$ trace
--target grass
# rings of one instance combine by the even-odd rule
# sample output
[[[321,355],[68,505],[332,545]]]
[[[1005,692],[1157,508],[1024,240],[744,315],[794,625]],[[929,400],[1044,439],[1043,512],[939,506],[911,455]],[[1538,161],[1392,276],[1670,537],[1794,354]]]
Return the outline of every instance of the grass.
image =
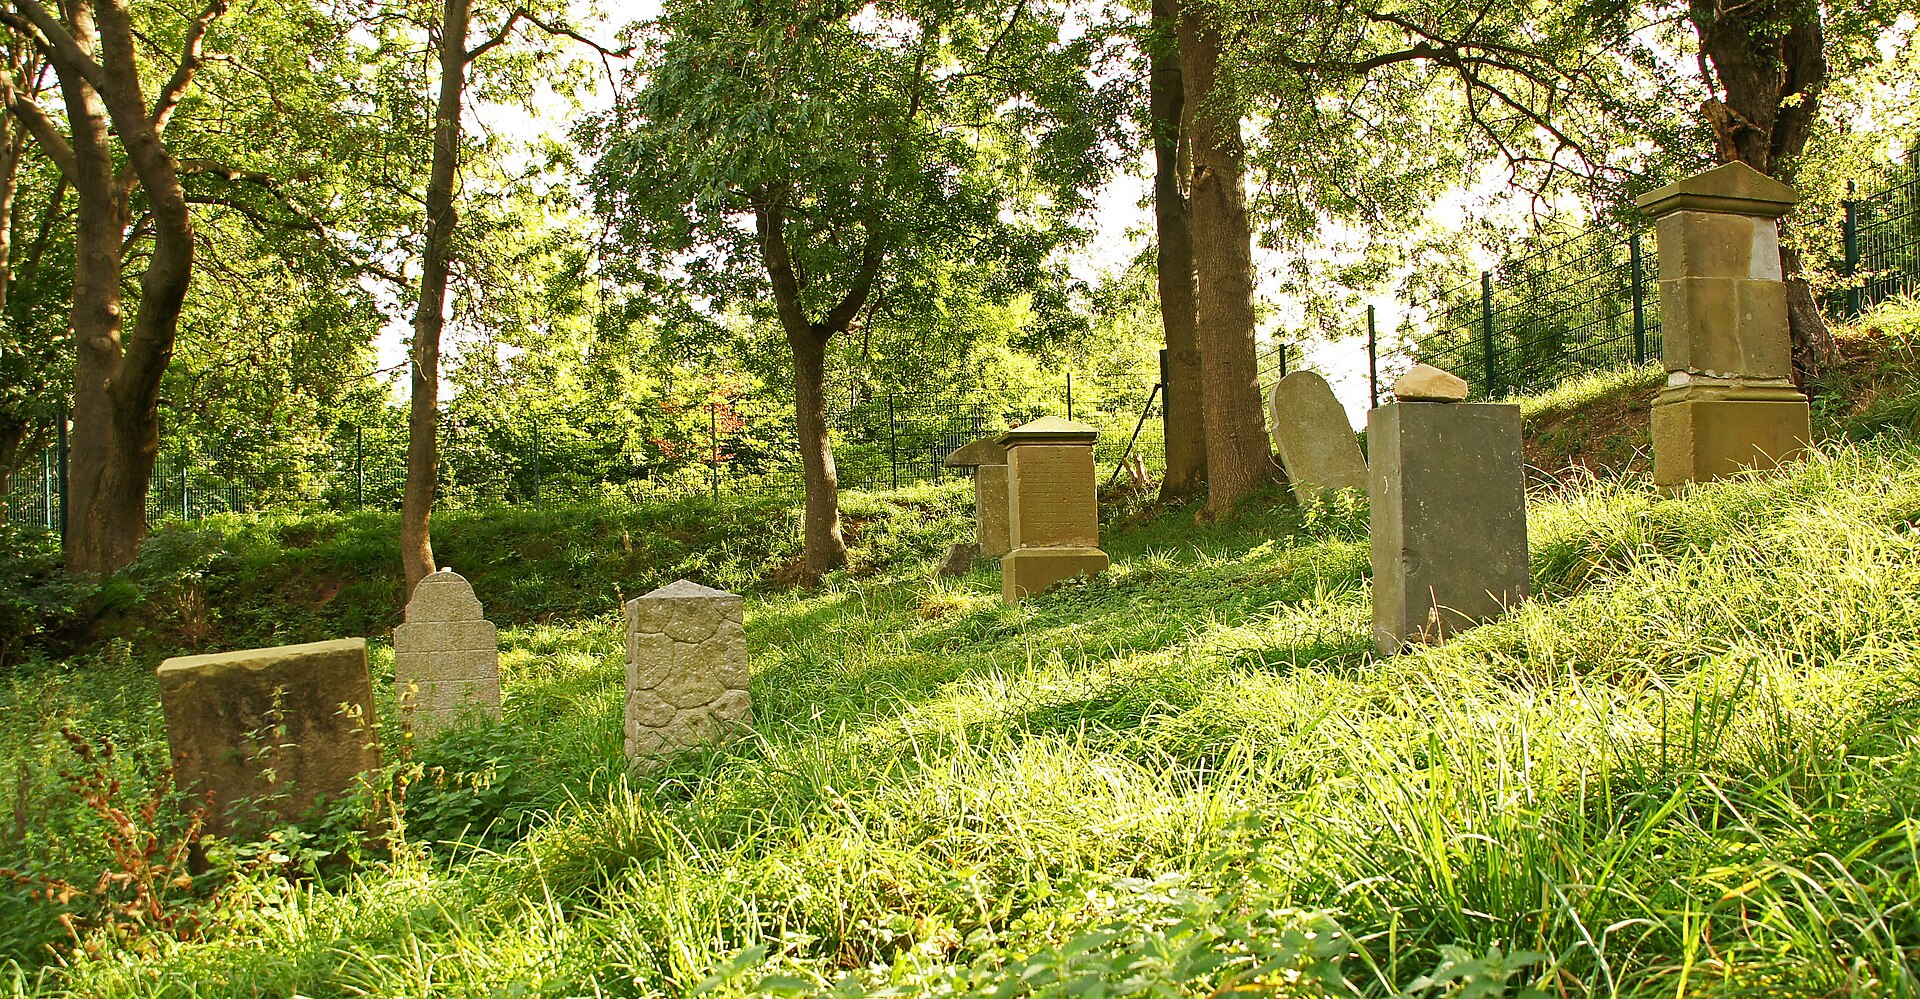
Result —
[[[1666,499],[1632,475],[1568,479],[1529,511],[1536,600],[1443,646],[1383,661],[1370,655],[1364,508],[1262,503],[1232,522],[1196,527],[1192,509],[1134,512],[1108,526],[1113,572],[1009,609],[988,570],[940,583],[925,578],[935,547],[808,592],[763,588],[749,597],[756,733],[643,777],[620,759],[621,645],[610,600],[599,613],[530,614],[502,632],[506,718],[418,747],[401,848],[304,880],[267,868],[231,878],[200,937],[103,939],[46,964],[24,900],[0,901],[0,934],[19,960],[0,991],[91,996],[920,995],[1223,995],[1238,987],[1270,994],[1915,995],[1920,985],[1920,450],[1899,432],[1904,367],[1899,336],[1849,340],[1849,367],[1879,402],[1826,411],[1822,423],[1854,431],[1787,473],[1721,482]],[[119,644],[80,662],[35,664],[0,692],[0,759],[58,768],[57,724],[120,735],[129,787],[158,748],[145,660]],[[26,847],[52,864],[84,865],[89,816],[48,797]]]

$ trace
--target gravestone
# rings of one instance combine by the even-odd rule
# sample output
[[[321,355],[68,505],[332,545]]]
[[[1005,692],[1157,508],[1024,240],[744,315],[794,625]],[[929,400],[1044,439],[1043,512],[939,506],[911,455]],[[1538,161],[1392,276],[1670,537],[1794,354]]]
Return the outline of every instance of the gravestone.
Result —
[[[359,790],[361,777],[382,766],[364,639],[353,639],[166,659],[156,670],[170,750],[176,762],[178,785],[194,794],[211,793],[213,806],[208,825],[209,832],[257,831],[261,819],[300,823],[327,803]]]
[[[1295,371],[1278,380],[1270,395],[1270,411],[1273,437],[1294,494],[1303,503],[1325,492],[1346,488],[1367,489],[1367,467],[1347,417],[1324,377],[1313,371]]]
[[[498,718],[501,701],[497,629],[485,619],[483,609],[468,581],[447,567],[422,579],[406,606],[403,623],[394,629],[395,676],[396,690],[403,704],[412,704],[415,729],[427,735],[451,723],[465,712],[477,712]]]
[[[743,600],[738,596],[680,579],[625,604],[627,651],[626,754],[634,762],[652,761],[681,750],[719,741],[730,731],[750,725],[749,660],[744,631]]]
[[[958,542],[950,545],[936,572],[937,578],[956,578],[966,575],[981,556],[980,545],[976,542]]]
[[[1529,584],[1524,470],[1519,407],[1505,404],[1398,401],[1369,413],[1371,549],[1375,645],[1381,654],[1395,655],[1410,642],[1436,642],[1464,628],[1492,619],[1527,596]]]
[[[1809,402],[1793,383],[1787,297],[1780,264],[1777,220],[1792,209],[1799,197],[1792,188],[1736,161],[1643,195],[1637,203],[1656,219],[1664,364],[1669,376],[1653,405],[1654,480],[1664,486],[1714,479],[1740,470],[1772,468],[1801,454],[1811,440]]]
[[[980,556],[998,559],[1012,548],[1009,539],[1006,449],[999,437],[977,440],[954,451],[942,463],[947,467],[969,467],[973,469],[976,497],[976,522]]]
[[[1012,549],[1002,559],[1003,600],[1009,605],[1075,576],[1098,574],[1110,565],[1107,554],[1098,548],[1097,489],[1093,449],[1099,434],[1094,428],[1053,417],[1045,417],[1009,431],[998,440],[1006,447],[1009,539]]]

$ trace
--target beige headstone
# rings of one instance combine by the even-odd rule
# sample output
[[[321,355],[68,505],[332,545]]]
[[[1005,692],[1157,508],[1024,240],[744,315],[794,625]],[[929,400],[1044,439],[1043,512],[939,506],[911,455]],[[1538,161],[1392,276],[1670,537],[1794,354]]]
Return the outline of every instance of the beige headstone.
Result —
[[[410,706],[415,729],[427,735],[446,726],[468,711],[499,717],[501,698],[497,628],[485,619],[483,609],[467,579],[445,568],[420,580],[406,608],[403,623],[395,627],[394,638],[396,692],[404,705]]]
[[[1741,469],[1770,468],[1801,453],[1811,440],[1809,407],[1805,396],[1793,385],[1786,285],[1782,275],[1777,221],[1799,201],[1795,190],[1741,163],[1730,163],[1652,192],[1638,200],[1656,219],[1664,360],[1669,379],[1653,405],[1654,479],[1663,485],[1709,480]]]
[[[1295,371],[1278,380],[1269,397],[1273,437],[1294,494],[1303,501],[1330,490],[1367,488],[1367,467],[1345,413],[1325,379],[1314,371]]]
[[[681,579],[626,603],[627,651],[626,754],[634,762],[652,766],[675,752],[719,741],[751,723],[748,653],[745,640],[743,602],[738,596]]]
[[[1402,402],[1463,402],[1468,396],[1468,384],[1464,379],[1437,367],[1425,364],[1416,364],[1395,382],[1393,392],[1395,399]]]
[[[167,659],[156,670],[168,738],[181,787],[193,794],[211,793],[213,806],[208,828],[217,834],[260,833],[265,822],[304,822],[325,805],[362,789],[362,776],[380,770],[381,759],[364,638]]]
[[[946,467],[971,467],[974,471],[977,536],[981,555],[997,558],[1009,550],[1007,512],[1006,448],[999,436],[974,441],[952,452],[943,462]]]
[[[1109,565],[1107,556],[1099,549],[1097,491],[1093,449],[1099,434],[1094,428],[1048,416],[1014,429],[1000,439],[1007,449],[1008,539],[1012,549],[1002,558],[1003,599],[1011,604],[1071,577],[1098,573]]]

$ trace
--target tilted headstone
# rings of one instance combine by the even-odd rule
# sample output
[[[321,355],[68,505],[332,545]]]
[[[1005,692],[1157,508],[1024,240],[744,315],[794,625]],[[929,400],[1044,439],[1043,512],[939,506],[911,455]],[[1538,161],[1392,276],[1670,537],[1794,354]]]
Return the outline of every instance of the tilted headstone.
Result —
[[[749,660],[744,630],[743,600],[737,595],[681,580],[629,601],[625,606],[627,630],[627,698],[625,714],[626,754],[636,762],[652,760],[678,751],[721,740],[731,730],[750,725]]]
[[[1382,654],[1394,655],[1411,642],[1437,642],[1460,630],[1492,619],[1527,596],[1529,585],[1525,489],[1520,410],[1514,405],[1435,402],[1397,402],[1372,410],[1369,419],[1371,549],[1375,645]]]
[[[177,765],[177,783],[192,794],[212,794],[210,832],[255,831],[259,820],[304,821],[325,804],[359,790],[361,777],[382,767],[364,639],[353,639],[166,659],[157,672],[169,746]]]
[[[976,542],[958,542],[950,545],[937,570],[937,578],[956,578],[966,575],[981,556],[980,545]]]
[[[977,440],[954,451],[945,458],[943,464],[947,467],[970,467],[974,469],[977,535],[981,557],[998,558],[1010,550],[1008,515],[1006,449],[998,437]]]
[[[1790,187],[1736,161],[1643,195],[1637,203],[1656,219],[1664,363],[1669,375],[1653,406],[1654,480],[1663,486],[1710,480],[1742,469],[1770,468],[1801,454],[1811,441],[1809,402],[1793,383],[1787,296],[1780,263],[1777,221],[1795,206],[1799,195]]]
[[[1313,371],[1295,371],[1278,380],[1270,395],[1270,411],[1273,437],[1294,494],[1303,502],[1333,489],[1367,489],[1367,468],[1347,416],[1324,377]]]
[[[447,567],[420,580],[405,609],[404,622],[394,628],[395,688],[403,704],[412,704],[414,727],[424,733],[432,733],[469,711],[499,717],[501,701],[497,628],[485,619],[483,609],[468,581]]]
[[[1012,548],[1002,559],[1003,601],[1011,604],[1074,576],[1099,574],[1110,565],[1108,556],[1099,548],[1097,494],[1093,449],[1099,433],[1092,427],[1046,416],[1008,432],[998,440],[1006,447],[1009,537]]]

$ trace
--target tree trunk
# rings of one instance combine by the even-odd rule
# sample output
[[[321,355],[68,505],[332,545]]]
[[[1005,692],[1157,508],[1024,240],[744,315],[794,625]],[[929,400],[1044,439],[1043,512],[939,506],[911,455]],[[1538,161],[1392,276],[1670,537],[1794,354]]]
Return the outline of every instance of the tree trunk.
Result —
[[[1688,8],[1704,54],[1721,93],[1707,101],[1701,111],[1714,131],[1717,157],[1721,162],[1739,161],[1790,185],[1814,126],[1828,73],[1821,8],[1808,0],[1754,0],[1723,5],[1719,0],[1697,0]],[[1837,345],[1805,277],[1799,252],[1783,245],[1781,252],[1782,273],[1786,278],[1796,379],[1804,386],[1837,357]]]
[[[1159,495],[1164,502],[1196,496],[1205,485],[1207,472],[1205,426],[1201,390],[1201,361],[1197,330],[1196,289],[1187,197],[1183,185],[1181,156],[1184,97],[1182,74],[1176,43],[1178,0],[1154,0],[1154,41],[1149,53],[1150,113],[1155,159],[1155,214],[1157,249],[1157,283],[1167,354],[1164,394],[1166,471]]]
[[[457,223],[453,194],[460,144],[462,99],[469,57],[466,45],[470,14],[468,0],[445,0],[439,49],[440,83],[434,128],[432,160],[426,196],[427,229],[412,352],[407,468],[401,516],[400,543],[407,593],[435,569],[430,534],[430,520],[437,487],[437,444],[440,341],[444,325],[452,237]]]
[[[838,516],[838,483],[825,410],[825,339],[808,329],[797,335],[789,328],[788,338],[794,360],[796,429],[802,462],[805,497],[803,541],[808,574],[815,577],[846,565],[848,558]]]
[[[1222,38],[1190,7],[1181,13],[1179,32],[1180,61],[1184,80],[1184,134],[1192,164],[1189,182],[1192,246],[1197,283],[1197,328],[1202,380],[1201,397],[1207,446],[1208,512],[1216,516],[1226,513],[1277,474],[1259,396],[1257,353],[1254,340],[1252,236],[1243,183],[1244,146],[1237,112],[1222,107],[1214,92]]]

